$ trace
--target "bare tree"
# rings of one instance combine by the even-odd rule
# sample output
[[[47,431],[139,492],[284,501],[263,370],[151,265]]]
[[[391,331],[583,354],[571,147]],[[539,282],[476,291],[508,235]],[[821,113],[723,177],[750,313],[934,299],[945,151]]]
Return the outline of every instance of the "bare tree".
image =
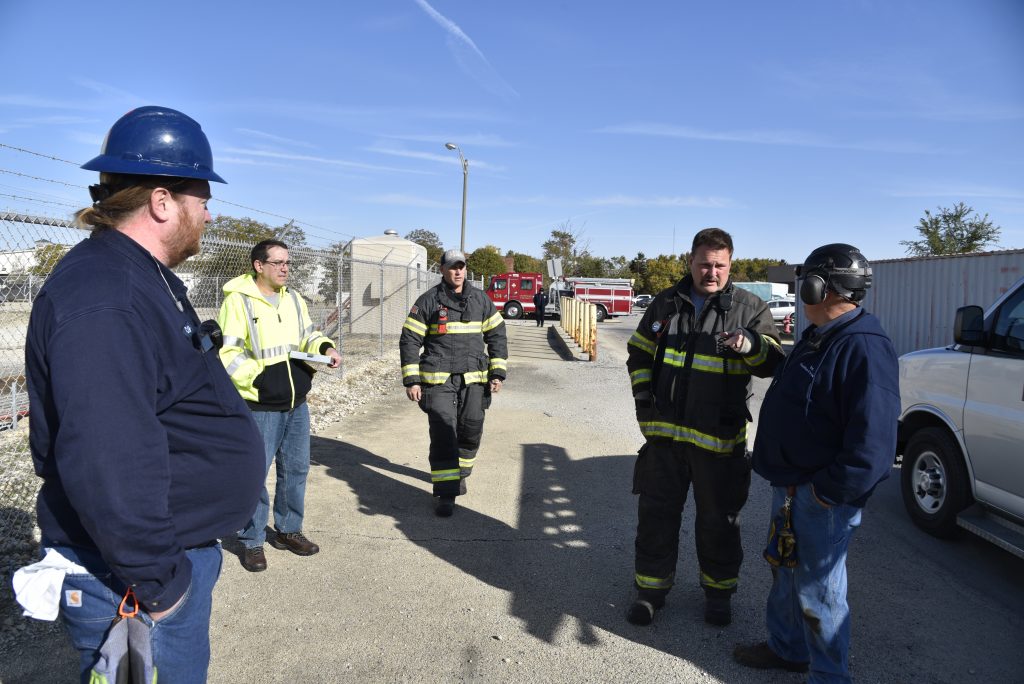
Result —
[[[571,220],[566,220],[551,231],[551,238],[543,243],[544,259],[558,258],[562,260],[564,274],[573,276],[580,275],[581,259],[590,257],[589,247],[591,243],[589,239],[584,240],[585,224],[576,229]]]

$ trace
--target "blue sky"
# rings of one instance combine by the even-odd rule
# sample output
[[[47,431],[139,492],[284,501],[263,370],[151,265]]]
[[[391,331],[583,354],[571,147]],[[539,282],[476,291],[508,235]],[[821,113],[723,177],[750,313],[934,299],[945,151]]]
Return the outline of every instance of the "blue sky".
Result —
[[[368,2],[39,2],[4,0],[0,4],[0,143],[82,163],[95,156],[112,121],[135,106],[154,104],[178,108],[199,121],[211,139],[217,170],[230,184],[214,187],[213,211],[280,224],[280,219],[217,201],[222,200],[301,221],[313,245],[394,230],[431,229],[449,246],[458,246],[462,183],[458,155],[443,148],[446,141],[458,143],[470,162],[467,250],[486,244],[538,255],[551,230],[568,221],[596,255],[606,256],[684,252],[698,229],[716,225],[733,233],[737,257],[772,257],[798,263],[814,247],[833,240],[855,243],[872,259],[901,257],[923,211],[964,201],[1003,227],[1000,248],[1024,248],[1024,4],[1016,0],[789,0],[782,2],[403,0]],[[86,190],[25,177],[29,175],[84,187],[96,177],[73,166],[0,147],[0,209],[62,217],[85,204]]]

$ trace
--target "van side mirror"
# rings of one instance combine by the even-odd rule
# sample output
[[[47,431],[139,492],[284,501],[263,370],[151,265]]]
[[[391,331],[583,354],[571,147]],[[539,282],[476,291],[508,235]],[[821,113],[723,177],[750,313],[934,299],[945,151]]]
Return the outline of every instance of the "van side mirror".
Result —
[[[984,321],[984,312],[980,306],[972,305],[958,308],[954,323],[954,339],[957,344],[972,346],[979,346],[985,344]]]

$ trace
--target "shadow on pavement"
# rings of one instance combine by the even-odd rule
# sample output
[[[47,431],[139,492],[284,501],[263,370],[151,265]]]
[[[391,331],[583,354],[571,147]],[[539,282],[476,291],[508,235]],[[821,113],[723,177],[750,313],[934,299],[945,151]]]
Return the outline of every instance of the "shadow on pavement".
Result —
[[[660,614],[653,627],[643,628],[628,625],[623,614],[634,593],[631,584],[636,501],[628,493],[632,476],[633,456],[612,456],[572,461],[563,448],[545,443],[521,445],[523,463],[519,515],[516,527],[473,510],[473,478],[465,507],[460,502],[445,538],[440,538],[427,493],[392,476],[426,480],[426,472],[404,464],[395,464],[376,454],[346,442],[313,437],[313,458],[327,468],[327,474],[346,482],[358,497],[360,511],[367,515],[385,515],[394,519],[396,528],[412,542],[482,582],[511,593],[510,610],[530,635],[549,643],[565,641],[564,628],[574,629],[574,642],[587,647],[602,644],[602,630],[689,661],[710,673],[722,669],[723,653],[710,651],[733,646],[720,640],[721,630],[702,623],[703,597],[695,583],[680,582],[670,598],[670,610]],[[505,545],[502,551],[481,553],[466,541]],[[692,535],[684,528],[681,533],[683,553],[692,553]],[[727,666],[725,681],[736,681],[736,671]]]
[[[549,345],[554,352],[558,354],[563,361],[573,361],[577,359],[575,353],[569,346],[564,337],[560,334],[554,325],[547,326],[546,338]]]

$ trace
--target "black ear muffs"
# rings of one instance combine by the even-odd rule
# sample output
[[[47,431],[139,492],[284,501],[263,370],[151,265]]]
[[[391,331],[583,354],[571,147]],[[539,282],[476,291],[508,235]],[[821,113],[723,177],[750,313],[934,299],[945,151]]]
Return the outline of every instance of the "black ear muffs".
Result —
[[[802,302],[809,305],[814,305],[819,304],[824,301],[828,284],[829,276],[827,272],[819,270],[812,270],[803,276],[800,291],[800,297]]]

